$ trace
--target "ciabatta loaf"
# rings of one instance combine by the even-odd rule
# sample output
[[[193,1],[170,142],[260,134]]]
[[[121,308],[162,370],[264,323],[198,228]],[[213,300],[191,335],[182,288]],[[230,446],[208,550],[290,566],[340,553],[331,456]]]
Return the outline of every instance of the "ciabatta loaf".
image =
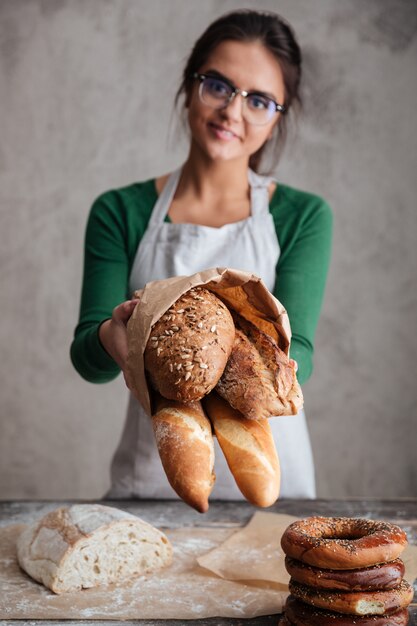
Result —
[[[228,309],[216,295],[201,287],[195,287],[182,295],[154,325],[144,353],[144,362],[152,387],[166,398],[186,403],[197,401],[213,389],[223,372],[230,354],[235,336],[235,329],[232,317]],[[136,331],[131,324],[128,328],[128,336]],[[135,367],[131,354],[131,367]]]
[[[158,396],[155,400],[155,411],[152,417],[153,428],[159,453],[165,473],[170,484],[179,496],[188,504],[201,513],[207,512],[209,506],[208,499],[215,483],[214,464],[214,447],[211,424],[204,412],[200,402],[186,404],[177,402]]]
[[[275,416],[296,414],[303,405],[303,399],[302,392],[296,377],[295,369],[284,352],[279,348],[277,342],[250,322],[242,317],[234,313],[233,317],[236,328],[236,335],[232,350],[225,369],[215,389],[231,406],[241,412],[245,418],[252,419],[268,418]]]
[[[62,507],[47,514],[40,520],[28,526],[19,537],[17,543],[17,555],[20,566],[35,580],[42,583],[57,594],[129,580],[134,576],[150,573],[170,564],[172,560],[172,547],[166,536],[160,531],[139,518],[116,508],[93,504],[79,504],[68,507]]]
[[[204,407],[213,425],[215,434],[238,487],[247,500],[253,504],[262,507],[268,507],[275,503],[279,495],[280,485],[280,464],[268,419],[252,420],[246,419],[236,410],[214,392],[211,392],[203,401]]]

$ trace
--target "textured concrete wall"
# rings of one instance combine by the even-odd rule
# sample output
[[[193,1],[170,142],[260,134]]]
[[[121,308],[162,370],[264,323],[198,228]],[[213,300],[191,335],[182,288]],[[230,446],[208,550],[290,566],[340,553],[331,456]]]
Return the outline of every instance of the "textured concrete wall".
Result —
[[[108,487],[108,466],[123,425],[127,396],[121,379],[101,387],[86,383],[71,369],[68,351],[78,312],[85,222],[92,200],[102,191],[171,170],[185,158],[187,144],[171,108],[183,63],[195,39],[213,18],[242,4],[233,0],[194,2],[187,0],[0,0],[0,231],[1,235],[0,414],[0,498],[100,497]],[[278,179],[327,197],[335,214],[334,252],[324,307],[317,335],[315,373],[305,387],[306,405],[315,450],[319,496],[417,496],[416,433],[416,307],[417,226],[416,89],[417,11],[413,0],[316,0],[246,1],[244,6],[276,9],[294,24],[305,55],[305,114],[277,170]]]

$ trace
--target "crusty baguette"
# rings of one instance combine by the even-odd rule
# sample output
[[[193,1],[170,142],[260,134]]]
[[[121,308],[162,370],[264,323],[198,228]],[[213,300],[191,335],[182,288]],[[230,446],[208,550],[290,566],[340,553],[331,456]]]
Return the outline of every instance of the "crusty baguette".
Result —
[[[80,504],[53,510],[41,519],[28,526],[17,539],[17,555],[20,566],[35,580],[42,583],[57,594],[129,580],[134,576],[153,572],[171,563],[172,559],[172,547],[166,536],[160,531],[139,518],[117,508],[94,504]]]
[[[233,313],[233,317],[236,328],[236,335],[232,350],[225,369],[215,389],[231,406],[241,412],[244,417],[251,419],[267,418],[273,416],[297,414],[303,405],[303,399],[302,392],[297,380],[294,365],[290,362],[288,357],[279,347],[276,341],[240,315]]]
[[[201,287],[196,287],[183,294],[153,326],[144,353],[144,362],[152,387],[165,397],[180,402],[196,402],[213,389],[223,372],[230,354],[235,336],[235,329],[232,317],[228,309],[216,295]],[[143,356],[134,353],[136,327],[134,317],[128,325],[128,339],[130,346],[128,360],[130,369],[134,374],[135,364]]]
[[[260,507],[267,507],[272,505],[278,498],[280,487],[280,464],[268,419],[251,420],[245,418],[214,392],[211,392],[203,401],[203,405],[213,425],[215,434],[239,489],[248,501]]]
[[[155,411],[152,417],[154,433],[160,457],[169,483],[179,496],[188,504],[201,513],[207,512],[209,506],[208,499],[215,483],[214,464],[214,447],[211,424],[204,412],[200,402],[186,404],[167,399],[155,394]]]

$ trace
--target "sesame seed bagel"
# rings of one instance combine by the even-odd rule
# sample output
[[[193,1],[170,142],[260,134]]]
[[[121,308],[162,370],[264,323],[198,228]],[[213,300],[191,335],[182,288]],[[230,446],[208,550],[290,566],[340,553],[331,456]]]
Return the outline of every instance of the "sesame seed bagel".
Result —
[[[370,615],[358,617],[353,617],[349,615],[322,610],[303,603],[290,595],[287,599],[284,610],[284,616],[286,621],[283,621],[281,626],[352,626],[353,623],[357,626],[407,626],[409,619],[408,609],[401,609],[393,613],[382,615]]]
[[[363,568],[397,559],[407,544],[406,534],[399,526],[386,522],[356,518],[338,517],[309,517],[290,524],[284,532],[281,541],[281,545],[285,554],[290,557],[320,568],[331,569],[349,569]]]
[[[401,583],[405,570],[404,562],[400,559],[386,563],[364,568],[348,570],[337,570],[317,568],[286,556],[285,562],[285,566],[292,579],[300,583],[322,589],[342,590],[347,591],[374,590],[384,590],[391,589],[398,586]]]
[[[354,592],[334,591],[323,590],[303,585],[291,579],[289,583],[289,587],[290,593],[303,602],[319,608],[351,615],[382,615],[386,613],[390,613],[405,608],[411,603],[413,596],[413,588],[404,579],[399,586],[393,589],[387,590]]]

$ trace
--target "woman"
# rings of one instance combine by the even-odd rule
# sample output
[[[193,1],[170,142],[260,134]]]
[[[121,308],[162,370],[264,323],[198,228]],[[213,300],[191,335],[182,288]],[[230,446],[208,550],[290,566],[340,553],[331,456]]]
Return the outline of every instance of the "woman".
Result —
[[[183,94],[191,137],[188,158],[178,170],[168,175],[104,193],[93,205],[87,225],[84,274],[80,318],[71,349],[72,363],[83,377],[94,382],[107,382],[122,370],[129,385],[125,368],[127,350],[126,325],[137,301],[127,299],[149,281],[179,275],[188,275],[207,268],[222,266],[249,271],[259,276],[287,309],[292,327],[291,358],[297,361],[299,382],[306,382],[312,371],[313,340],[324,290],[330,253],[331,215],[329,208],[319,197],[276,183],[272,178],[259,174],[266,148],[278,150],[282,147],[287,113],[300,102],[301,53],[290,27],[276,14],[246,10],[229,13],[213,22],[195,44],[185,68],[177,99]],[[123,436],[113,460],[111,497],[175,497],[163,471],[154,440],[151,421],[131,395]],[[282,497],[315,497],[314,468],[305,416],[302,412],[296,416],[272,419],[271,424],[282,466]],[[212,498],[242,499],[218,446],[215,469],[217,478]]]

